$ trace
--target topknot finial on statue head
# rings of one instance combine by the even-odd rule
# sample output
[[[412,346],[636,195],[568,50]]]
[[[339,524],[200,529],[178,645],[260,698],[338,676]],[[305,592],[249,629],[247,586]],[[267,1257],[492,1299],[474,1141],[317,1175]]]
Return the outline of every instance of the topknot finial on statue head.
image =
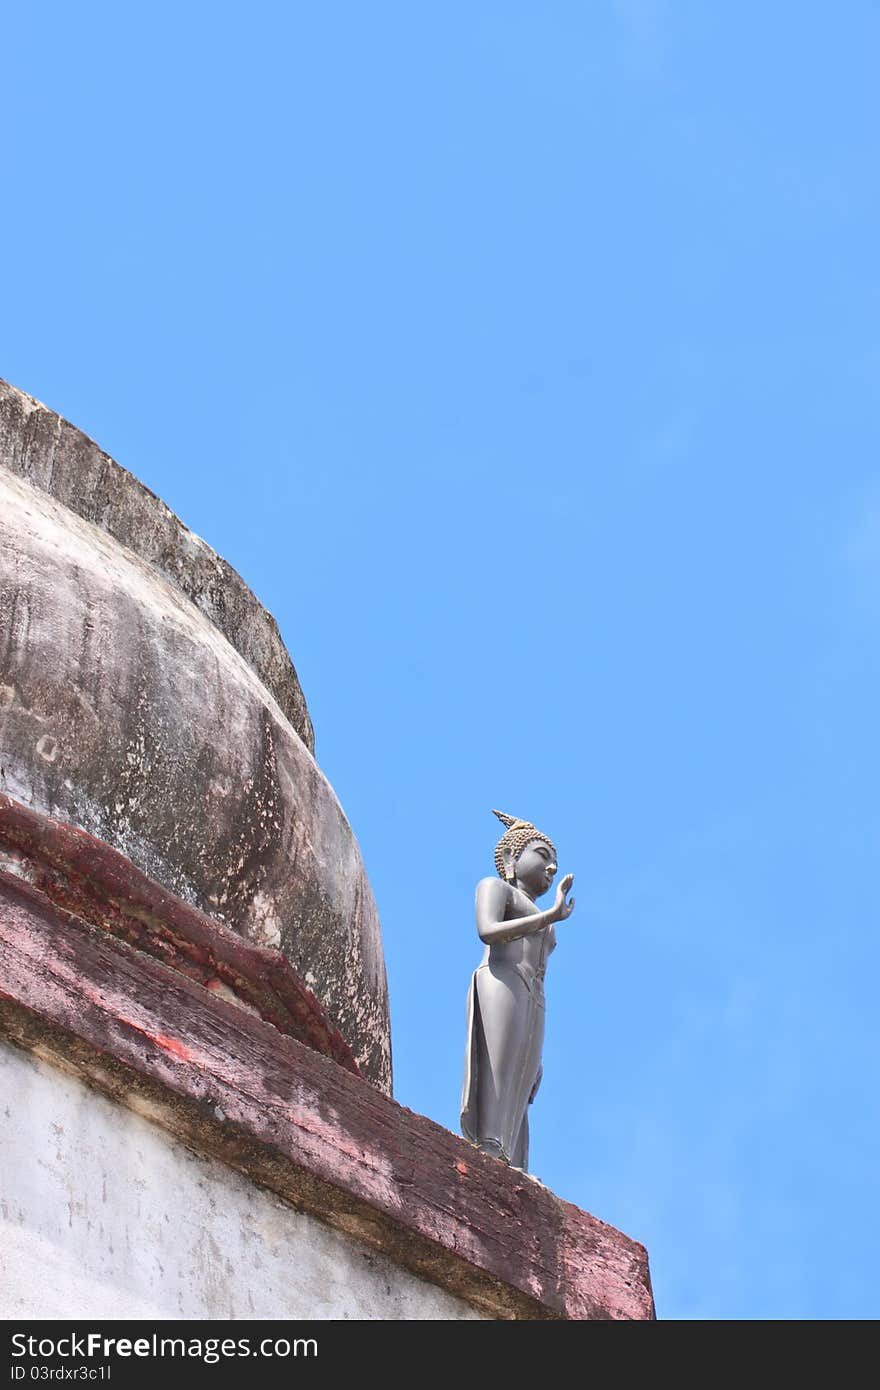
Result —
[[[508,815],[497,810],[492,812],[507,828],[495,847],[494,858],[497,871],[500,877],[506,881],[513,881],[513,869],[505,871],[505,856],[510,855],[509,863],[514,867],[517,859],[527,845],[535,840],[543,841],[556,853],[553,842],[528,821]]]

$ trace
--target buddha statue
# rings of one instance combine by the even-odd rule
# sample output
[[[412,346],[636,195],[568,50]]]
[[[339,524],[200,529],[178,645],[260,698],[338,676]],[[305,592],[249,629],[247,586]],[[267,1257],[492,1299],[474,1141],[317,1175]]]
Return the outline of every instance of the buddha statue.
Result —
[[[556,945],[554,925],[569,918],[575,905],[567,896],[574,880],[570,873],[560,881],[552,907],[540,911],[535,902],[551,888],[557,871],[556,852],[552,842],[529,822],[494,811],[506,828],[494,850],[498,877],[482,879],[476,888],[476,924],[486,951],[471,980],[467,1004],[467,1037],[460,1124],[465,1137],[485,1152],[517,1168],[527,1171],[529,1134],[528,1111],[540,1084],[545,1011],[543,982],[547,958]]]

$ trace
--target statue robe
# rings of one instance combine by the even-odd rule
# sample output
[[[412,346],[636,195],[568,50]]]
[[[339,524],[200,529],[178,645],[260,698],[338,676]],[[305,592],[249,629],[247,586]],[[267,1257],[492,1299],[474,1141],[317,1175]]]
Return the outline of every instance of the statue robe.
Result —
[[[482,962],[473,975],[467,998],[467,1035],[461,1106],[461,1131],[472,1142],[522,1169],[528,1168],[528,1108],[540,1084],[545,1011],[543,981],[547,955],[555,948],[555,934],[552,927],[511,942],[487,946]]]

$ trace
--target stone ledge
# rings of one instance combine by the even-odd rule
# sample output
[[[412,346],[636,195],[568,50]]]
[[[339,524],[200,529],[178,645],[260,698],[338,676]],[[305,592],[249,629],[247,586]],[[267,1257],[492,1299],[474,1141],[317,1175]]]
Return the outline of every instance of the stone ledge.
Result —
[[[13,874],[0,875],[0,1035],[81,1076],[100,1091],[158,1123],[197,1151],[223,1160],[259,1184],[499,1319],[651,1319],[654,1314],[645,1248],[467,1144],[429,1120],[406,1110],[342,1067],[131,945],[74,915]]]
[[[8,796],[0,795],[0,848],[14,872],[63,909],[115,936],[244,1008],[358,1075],[359,1069],[349,1045],[281,951],[258,947],[167,891],[134,866],[129,859],[107,843],[70,824],[39,813]]]

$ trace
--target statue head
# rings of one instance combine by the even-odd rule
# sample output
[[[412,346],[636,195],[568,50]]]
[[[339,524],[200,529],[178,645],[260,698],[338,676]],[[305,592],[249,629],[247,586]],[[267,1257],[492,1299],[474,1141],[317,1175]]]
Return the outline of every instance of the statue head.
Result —
[[[556,872],[556,850],[551,840],[529,822],[509,816],[496,810],[492,811],[507,828],[495,847],[495,862],[498,875],[511,884],[519,878],[526,892],[533,898],[540,896],[550,887]]]

